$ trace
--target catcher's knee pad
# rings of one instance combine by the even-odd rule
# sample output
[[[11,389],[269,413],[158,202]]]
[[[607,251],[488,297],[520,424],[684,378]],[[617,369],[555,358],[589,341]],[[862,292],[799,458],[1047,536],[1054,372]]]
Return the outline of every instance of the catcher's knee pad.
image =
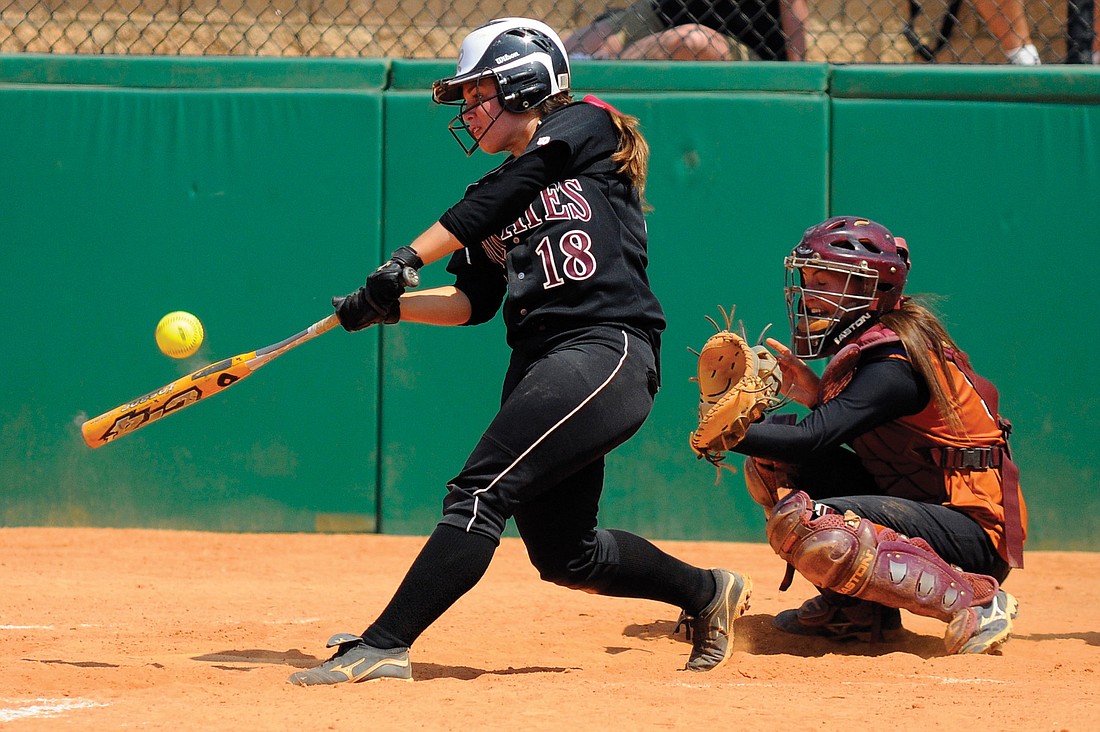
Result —
[[[777,553],[816,586],[949,622],[959,610],[988,603],[1000,588],[995,578],[965,572],[947,563],[922,539],[909,539],[890,529],[882,529],[849,511],[843,515],[813,502],[805,492],[795,492],[777,503],[767,524],[768,542]]]
[[[744,461],[743,472],[747,489],[750,496],[755,502],[764,507],[766,513],[770,515],[772,509],[779,500],[779,490],[791,488],[788,465],[784,463],[749,457]]]

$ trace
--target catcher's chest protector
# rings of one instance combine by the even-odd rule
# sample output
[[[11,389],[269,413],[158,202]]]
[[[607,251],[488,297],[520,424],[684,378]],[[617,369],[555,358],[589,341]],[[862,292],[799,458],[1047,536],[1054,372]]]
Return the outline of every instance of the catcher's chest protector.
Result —
[[[961,435],[949,426],[931,400],[922,412],[886,423],[853,440],[851,445],[884,494],[919,501],[945,503],[968,514],[983,527],[1004,559],[1013,567],[1023,567],[1023,543],[1026,536],[1026,507],[1019,489],[1018,470],[1011,460],[1006,437],[1012,426],[998,414],[999,395],[991,383],[973,372],[964,355],[947,350],[948,372],[936,371],[947,392],[959,394],[956,405],[964,429]],[[863,349],[887,343],[901,342],[895,332],[877,324],[839,352],[823,373],[819,395],[822,403],[838,395],[851,380]]]
[[[863,350],[888,343],[900,343],[900,338],[892,331],[877,323],[841,349],[830,361],[823,373],[819,386],[818,403],[822,404],[834,398],[846,387],[853,377],[855,368]]]

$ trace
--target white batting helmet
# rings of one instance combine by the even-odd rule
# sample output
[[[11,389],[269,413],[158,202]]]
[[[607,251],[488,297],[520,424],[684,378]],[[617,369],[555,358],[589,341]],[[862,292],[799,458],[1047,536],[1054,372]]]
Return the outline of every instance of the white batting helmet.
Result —
[[[550,27],[540,21],[524,18],[503,18],[491,21],[473,30],[462,43],[455,75],[435,82],[433,86],[433,100],[442,104],[459,104],[463,102],[462,84],[481,78],[493,78],[499,86],[503,109],[517,113],[531,109],[552,96],[570,89],[570,71],[566,49],[559,37]]]

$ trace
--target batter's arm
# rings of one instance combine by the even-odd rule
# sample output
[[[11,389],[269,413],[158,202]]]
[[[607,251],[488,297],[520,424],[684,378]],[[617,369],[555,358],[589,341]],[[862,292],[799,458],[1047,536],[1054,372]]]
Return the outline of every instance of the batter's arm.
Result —
[[[409,291],[403,294],[400,299],[401,321],[439,325],[463,325],[470,319],[472,308],[470,301],[462,291],[453,286],[443,286],[425,290]],[[436,261],[464,247],[457,238],[437,221],[413,241],[410,245],[425,265]]]
[[[469,321],[472,313],[471,303],[465,294],[456,287],[449,285],[430,289],[406,292],[400,299],[401,321],[406,322],[414,322],[438,325],[463,325]]]
[[[446,256],[463,247],[462,243],[438,221],[416,238],[410,245],[425,265],[429,264]]]

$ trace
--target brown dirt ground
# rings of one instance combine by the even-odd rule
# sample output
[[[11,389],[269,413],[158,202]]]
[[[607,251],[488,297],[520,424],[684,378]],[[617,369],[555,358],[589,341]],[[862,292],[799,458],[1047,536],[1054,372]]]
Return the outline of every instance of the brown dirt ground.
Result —
[[[1006,585],[1022,602],[1013,638],[1001,656],[946,657],[941,646],[943,623],[906,614],[900,638],[878,645],[786,636],[771,628],[772,616],[812,595],[812,588],[800,577],[786,594],[776,591],[783,565],[764,544],[662,542],[663,547],[694,564],[736,568],[755,576],[753,606],[736,627],[736,653],[728,665],[707,675],[681,671],[689,645],[671,635],[677,612],[656,602],[597,597],[540,583],[517,540],[505,540],[484,580],[421,638],[414,650],[414,683],[387,682],[304,689],[284,683],[288,674],[327,657],[324,641],[334,631],[359,631],[382,608],[422,543],[421,538],[366,535],[247,535],[118,529],[0,528],[0,727],[16,730],[189,729],[306,730],[384,729],[751,729],[864,727],[871,720],[899,729],[1096,730],[1100,676],[1100,553],[1033,553]]]

